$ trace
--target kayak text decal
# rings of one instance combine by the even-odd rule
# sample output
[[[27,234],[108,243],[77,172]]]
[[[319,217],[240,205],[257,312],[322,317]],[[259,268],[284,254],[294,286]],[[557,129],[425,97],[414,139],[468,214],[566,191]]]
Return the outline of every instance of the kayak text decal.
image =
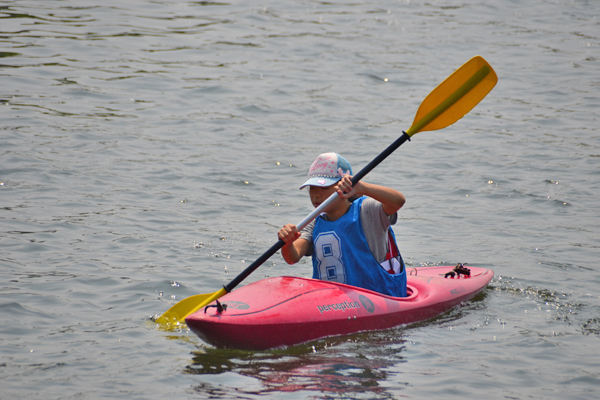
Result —
[[[317,306],[317,307],[321,314],[325,312],[332,311],[344,311],[347,309],[361,308],[359,303],[358,302],[354,302],[344,301],[343,303],[329,304]]]
[[[248,309],[251,307],[246,303],[238,301],[229,301],[225,304],[227,304],[228,308],[232,309],[236,309],[241,310]]]
[[[466,289],[465,288],[461,286],[461,287],[450,290],[450,294],[453,295],[457,295],[466,291]]]

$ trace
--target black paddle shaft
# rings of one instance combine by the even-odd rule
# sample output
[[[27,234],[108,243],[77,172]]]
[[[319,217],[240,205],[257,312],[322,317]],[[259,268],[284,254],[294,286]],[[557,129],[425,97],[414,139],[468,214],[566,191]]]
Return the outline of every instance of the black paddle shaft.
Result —
[[[229,283],[223,287],[227,292],[231,292],[235,287],[245,279],[268,259],[284,246],[285,242],[281,239],[263,254]],[[357,174],[353,176],[352,181],[353,186],[357,183],[373,169],[377,166],[405,142],[410,140],[410,136],[404,132],[401,136],[389,146]]]
[[[407,140],[410,141],[410,136],[404,132],[401,136],[389,146],[357,174],[353,176],[352,181],[353,186],[365,177],[369,172],[377,166],[390,155]]]

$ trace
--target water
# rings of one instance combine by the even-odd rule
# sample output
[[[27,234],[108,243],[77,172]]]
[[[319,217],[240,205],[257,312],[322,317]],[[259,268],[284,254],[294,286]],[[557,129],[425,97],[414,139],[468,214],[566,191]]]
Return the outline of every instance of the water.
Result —
[[[321,2],[19,1],[0,2],[0,375],[3,398],[130,398],[151,399],[174,398],[441,398],[586,399],[598,397],[600,339],[599,208],[600,5],[593,1],[562,0]],[[408,197],[396,230],[407,265],[461,262],[494,269],[496,277],[480,297],[431,321],[386,331],[318,341],[285,349],[261,352],[214,349],[187,331],[163,333],[148,319],[188,295],[213,292],[229,281],[274,243],[279,225],[299,221],[311,211],[306,194],[297,190],[314,156],[327,150],[342,153],[358,171],[409,127],[420,102],[447,75],[477,53],[487,59],[499,75],[498,85],[482,103],[455,125],[439,131],[418,133],[365,179],[397,188]],[[287,266],[277,254],[243,283],[278,275],[310,276],[309,263]]]

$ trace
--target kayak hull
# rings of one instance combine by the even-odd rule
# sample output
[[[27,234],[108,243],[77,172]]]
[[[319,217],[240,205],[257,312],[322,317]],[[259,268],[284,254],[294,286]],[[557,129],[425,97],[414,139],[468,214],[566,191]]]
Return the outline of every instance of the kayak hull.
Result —
[[[471,276],[444,277],[454,267],[414,267],[408,275],[408,296],[404,298],[391,297],[368,290],[347,285],[311,279],[285,276],[260,280],[223,296],[219,302],[227,308],[220,311],[213,305],[200,310],[186,318],[187,326],[203,340],[218,347],[259,350],[293,345],[325,337],[350,334],[365,331],[383,330],[396,326],[429,319],[474,296],[484,288],[493,277],[493,270],[470,267]]]

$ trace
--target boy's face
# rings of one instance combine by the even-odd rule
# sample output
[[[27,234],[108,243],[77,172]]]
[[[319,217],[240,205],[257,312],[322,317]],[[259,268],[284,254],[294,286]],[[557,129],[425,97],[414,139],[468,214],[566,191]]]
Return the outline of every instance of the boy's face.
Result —
[[[313,186],[309,186],[309,192],[312,204],[316,208],[330,196],[335,192],[336,184],[338,183],[325,187]]]

